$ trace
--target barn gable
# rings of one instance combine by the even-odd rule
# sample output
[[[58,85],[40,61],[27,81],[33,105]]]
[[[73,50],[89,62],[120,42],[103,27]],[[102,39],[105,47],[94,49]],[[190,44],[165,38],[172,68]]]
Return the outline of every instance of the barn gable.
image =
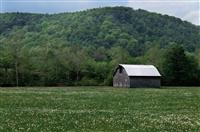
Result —
[[[113,86],[118,87],[130,87],[130,79],[127,74],[125,69],[121,66],[119,66],[116,70],[114,74],[116,75],[113,77],[115,81],[115,83],[113,83]]]

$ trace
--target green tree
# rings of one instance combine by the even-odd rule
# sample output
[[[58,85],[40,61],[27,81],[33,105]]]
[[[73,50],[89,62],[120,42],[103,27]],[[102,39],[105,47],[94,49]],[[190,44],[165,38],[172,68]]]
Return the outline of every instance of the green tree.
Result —
[[[23,44],[23,39],[25,32],[23,30],[19,30],[17,27],[15,30],[16,31],[12,33],[7,40],[6,43],[8,47],[8,51],[7,52],[9,53],[8,57],[9,55],[12,59],[12,61],[14,65],[15,74],[15,78],[16,86],[19,86],[20,77],[19,76],[21,69],[20,70],[21,65],[23,65],[22,59],[23,57],[21,53],[23,49],[24,43]]]
[[[72,55],[71,53],[71,60],[70,60],[72,67],[73,65],[73,70],[75,71],[76,75],[76,81],[79,81],[81,76],[80,76],[86,61],[87,61],[88,57],[87,53],[82,49],[79,47],[72,47],[71,51]]]
[[[163,49],[161,49],[159,44],[156,44],[153,46],[148,50],[147,51],[143,57],[144,60],[142,61],[146,64],[150,64],[154,65],[160,69],[162,72],[162,65],[164,56],[163,55]]]
[[[184,50],[183,47],[177,44],[174,43],[166,50],[165,57],[163,64],[164,80],[165,84],[170,85],[179,85],[177,86],[186,85],[190,85],[190,84],[191,79],[195,79],[193,77],[194,75],[190,76],[197,70],[194,71],[191,69],[195,68],[194,60],[189,59],[186,55]]]
[[[128,63],[128,61],[130,57],[129,53],[123,48],[118,46],[119,47],[115,47],[111,48],[110,53],[109,54],[112,61],[111,62],[112,65],[115,66],[121,63]]]
[[[199,67],[200,69],[200,49],[197,49],[196,52],[197,59]]]
[[[188,68],[188,78],[186,83],[188,84],[186,85],[199,85],[200,83],[200,69],[198,63],[198,59],[195,55],[194,53],[189,53],[189,52],[187,53],[186,51],[186,55],[188,62],[188,66],[187,64]]]

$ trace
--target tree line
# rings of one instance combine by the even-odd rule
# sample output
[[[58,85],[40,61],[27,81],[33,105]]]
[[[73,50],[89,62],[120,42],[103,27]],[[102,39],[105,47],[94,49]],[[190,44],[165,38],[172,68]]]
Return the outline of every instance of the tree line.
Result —
[[[1,14],[0,25],[0,86],[58,86],[81,85],[112,85],[112,80],[113,72],[118,64],[122,63],[135,64],[153,64],[158,68],[162,75],[162,81],[163,85],[199,85],[200,71],[200,44],[199,27],[174,17],[166,16],[141,10],[134,10],[130,8],[120,7],[102,8],[73,13],[65,13],[49,15],[39,14],[15,13],[9,13]]]
[[[129,52],[125,49],[123,47],[117,46],[107,49],[104,47],[82,47],[78,45],[67,46],[59,43],[54,44],[51,40],[47,40],[40,45],[31,48],[21,40],[24,36],[25,32],[16,29],[16,32],[8,37],[4,44],[1,44],[0,51],[0,86],[58,86],[81,85],[112,85],[112,81],[113,73],[117,65],[122,63],[133,64],[153,64],[158,68],[162,75],[162,81],[163,85],[200,85],[200,59],[200,52],[192,53],[186,52],[183,47],[176,43],[172,43],[166,48],[161,48],[159,44],[152,45],[143,56],[132,57]]]

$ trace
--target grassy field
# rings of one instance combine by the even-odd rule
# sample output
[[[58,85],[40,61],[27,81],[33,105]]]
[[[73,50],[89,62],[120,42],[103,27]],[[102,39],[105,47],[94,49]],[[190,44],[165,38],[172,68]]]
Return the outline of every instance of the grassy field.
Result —
[[[200,131],[200,88],[173,88],[151,89],[127,89],[107,87],[84,87],[50,88],[38,87],[36,88],[0,88],[0,131],[60,131],[118,131],[147,131],[151,132],[156,131],[173,131],[171,132],[180,131]]]

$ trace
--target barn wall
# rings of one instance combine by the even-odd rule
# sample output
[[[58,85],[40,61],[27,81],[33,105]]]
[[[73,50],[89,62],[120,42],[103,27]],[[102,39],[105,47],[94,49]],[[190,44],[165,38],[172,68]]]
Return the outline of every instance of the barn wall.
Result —
[[[160,77],[130,77],[130,87],[152,87],[152,88],[156,87],[160,87],[161,83],[160,82]]]
[[[122,72],[120,74],[119,70],[120,71],[119,67],[116,71],[116,72],[113,78],[113,86],[116,87],[130,87],[130,80],[125,70],[123,69],[125,68],[122,68]]]

